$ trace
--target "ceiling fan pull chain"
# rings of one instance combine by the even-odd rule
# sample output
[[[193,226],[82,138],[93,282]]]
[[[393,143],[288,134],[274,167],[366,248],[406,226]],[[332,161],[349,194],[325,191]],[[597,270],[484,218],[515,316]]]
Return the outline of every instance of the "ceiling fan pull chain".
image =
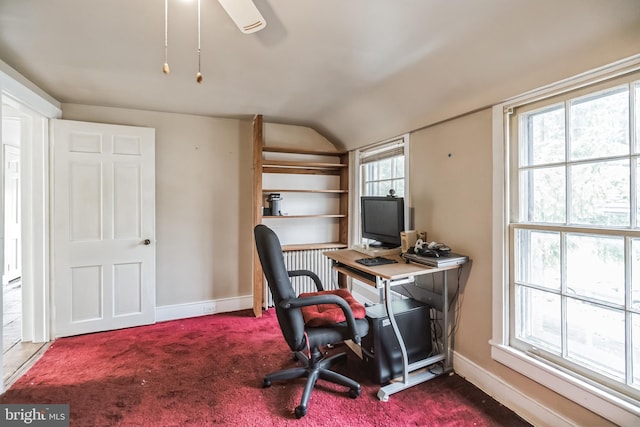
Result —
[[[196,75],[196,79],[197,83],[202,83],[203,77],[201,71],[201,2],[202,1],[198,0],[198,47],[197,51],[198,59],[198,71]]]
[[[163,73],[165,74],[169,74],[170,70],[168,63],[168,0],[165,0],[165,25],[164,52],[164,63],[162,69]]]

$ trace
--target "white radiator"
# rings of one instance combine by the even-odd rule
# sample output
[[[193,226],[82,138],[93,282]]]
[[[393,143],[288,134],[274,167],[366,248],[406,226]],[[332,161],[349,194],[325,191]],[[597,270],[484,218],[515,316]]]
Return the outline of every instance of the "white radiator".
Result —
[[[330,259],[323,255],[323,253],[333,249],[315,249],[311,250],[291,251],[283,252],[285,264],[287,270],[309,270],[317,274],[320,279],[325,290],[333,290],[338,288],[338,284],[332,279],[332,263]],[[313,281],[308,277],[295,277],[291,278],[292,285],[297,294],[308,292],[314,292],[317,290]],[[275,305],[269,288],[265,281],[265,296],[264,300],[267,308]]]

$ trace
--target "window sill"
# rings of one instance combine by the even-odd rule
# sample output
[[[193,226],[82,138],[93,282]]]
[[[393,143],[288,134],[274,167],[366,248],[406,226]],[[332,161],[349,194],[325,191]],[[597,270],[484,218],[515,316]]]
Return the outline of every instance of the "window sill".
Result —
[[[491,341],[491,353],[494,360],[522,374],[599,415],[621,426],[637,425],[640,415],[640,407],[606,392],[550,366],[516,349]]]

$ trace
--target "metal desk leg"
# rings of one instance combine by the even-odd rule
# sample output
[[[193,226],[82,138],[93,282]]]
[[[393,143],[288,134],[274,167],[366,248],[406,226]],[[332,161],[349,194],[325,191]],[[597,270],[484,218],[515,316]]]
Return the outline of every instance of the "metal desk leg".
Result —
[[[448,339],[449,339],[449,328],[448,307],[449,309],[447,274],[446,269],[444,272],[443,295],[443,353],[411,364],[409,364],[406,348],[392,310],[391,297],[391,282],[385,279],[384,283],[385,305],[391,326],[398,341],[402,356],[403,368],[401,381],[396,381],[380,388],[377,397],[382,401],[388,401],[390,395],[431,379],[451,370]],[[444,360],[444,367],[439,366],[425,371],[410,374],[410,372],[424,367],[430,366],[438,362]]]
[[[443,273],[443,335],[442,339],[443,343],[443,352],[445,357],[444,362],[444,368],[445,372],[450,371],[452,367],[450,355],[449,344],[449,306],[447,273],[446,269]]]

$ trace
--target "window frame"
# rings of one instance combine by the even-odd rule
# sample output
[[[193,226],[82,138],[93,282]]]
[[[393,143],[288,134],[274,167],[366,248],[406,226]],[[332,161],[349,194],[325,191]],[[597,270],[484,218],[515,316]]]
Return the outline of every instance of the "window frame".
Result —
[[[362,156],[368,152],[394,146],[399,143],[403,143],[404,169],[404,193],[405,215],[405,228],[409,230],[412,226],[409,213],[411,209],[410,192],[409,167],[409,134],[404,134],[393,138],[355,150],[353,158],[354,162],[352,169],[353,183],[352,187],[354,196],[351,200],[352,205],[350,211],[354,213],[351,217],[352,240],[352,244],[357,245],[361,244],[362,240],[360,224],[360,199],[364,192],[364,183],[362,173],[363,164],[361,161]]]
[[[629,425],[635,423],[640,415],[640,407],[621,397],[597,387],[591,382],[571,375],[560,367],[554,366],[531,353],[518,350],[510,345],[510,278],[512,266],[509,265],[513,248],[513,232],[509,222],[512,216],[510,199],[515,196],[512,177],[511,165],[518,154],[511,149],[509,140],[511,133],[509,116],[515,107],[528,104],[589,86],[640,70],[640,54],[518,96],[492,107],[493,149],[493,196],[492,205],[493,217],[492,256],[493,298],[492,317],[493,323],[492,338],[490,342],[492,359],[524,375],[575,402],[584,405],[588,401],[590,410],[620,425]]]

